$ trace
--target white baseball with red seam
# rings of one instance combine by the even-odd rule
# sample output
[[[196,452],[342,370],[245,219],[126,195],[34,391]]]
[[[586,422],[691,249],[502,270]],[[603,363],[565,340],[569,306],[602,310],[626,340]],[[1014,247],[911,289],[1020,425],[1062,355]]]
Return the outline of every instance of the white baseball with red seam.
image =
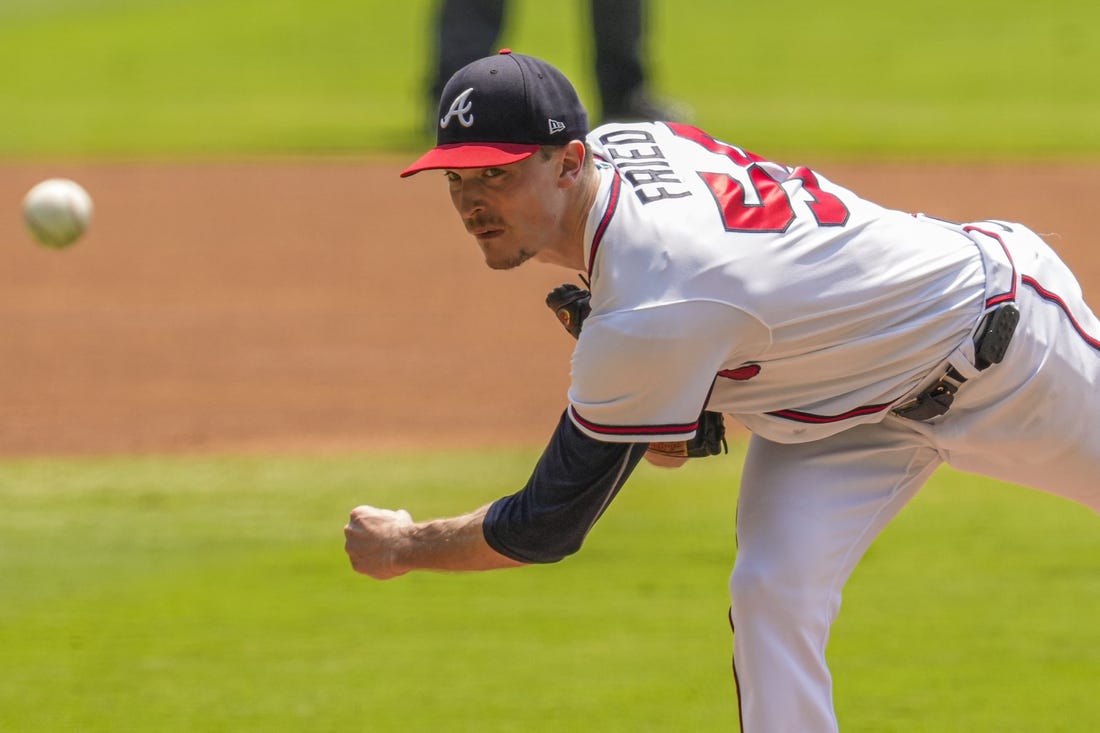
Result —
[[[91,219],[93,208],[92,199],[84,188],[74,181],[62,178],[50,178],[39,183],[29,190],[23,200],[23,213],[26,224],[34,238],[42,245],[59,249],[71,245],[83,235]]]

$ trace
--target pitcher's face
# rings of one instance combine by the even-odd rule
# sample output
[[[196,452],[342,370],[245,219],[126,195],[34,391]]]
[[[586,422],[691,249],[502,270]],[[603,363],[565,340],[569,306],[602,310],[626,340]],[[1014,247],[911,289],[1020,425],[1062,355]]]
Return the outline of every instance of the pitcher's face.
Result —
[[[532,258],[554,243],[555,237],[560,236],[560,222],[565,201],[558,183],[561,168],[558,154],[548,156],[538,152],[522,161],[498,167],[446,170],[452,202],[468,232],[473,235],[482,251],[487,265],[494,269],[511,269]]]

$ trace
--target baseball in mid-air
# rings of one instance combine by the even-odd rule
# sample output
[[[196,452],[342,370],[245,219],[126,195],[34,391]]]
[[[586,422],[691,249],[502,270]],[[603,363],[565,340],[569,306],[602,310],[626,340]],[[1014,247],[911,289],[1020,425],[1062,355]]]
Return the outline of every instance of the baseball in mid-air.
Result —
[[[23,200],[23,213],[26,224],[34,238],[42,245],[59,249],[71,245],[83,235],[91,219],[93,208],[92,199],[84,188],[74,181],[62,178],[50,178],[39,183],[28,191]]]

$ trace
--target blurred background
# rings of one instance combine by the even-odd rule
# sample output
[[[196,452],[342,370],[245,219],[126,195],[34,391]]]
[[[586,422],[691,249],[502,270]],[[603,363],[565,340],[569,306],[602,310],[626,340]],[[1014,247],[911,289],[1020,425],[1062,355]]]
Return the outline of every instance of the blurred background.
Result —
[[[4,0],[0,5],[1,156],[195,157],[284,154],[354,154],[414,149],[427,141],[427,89],[433,61],[435,1],[325,0]],[[902,7],[866,0],[844,0],[826,5],[703,0],[687,3],[653,0],[648,5],[646,53],[655,92],[689,104],[703,129],[777,157],[805,154],[866,158],[970,158],[1095,157],[1100,148],[1100,10],[1089,0],[928,2]],[[587,104],[595,105],[591,21],[585,0],[509,2],[499,45],[548,59],[573,78]]]

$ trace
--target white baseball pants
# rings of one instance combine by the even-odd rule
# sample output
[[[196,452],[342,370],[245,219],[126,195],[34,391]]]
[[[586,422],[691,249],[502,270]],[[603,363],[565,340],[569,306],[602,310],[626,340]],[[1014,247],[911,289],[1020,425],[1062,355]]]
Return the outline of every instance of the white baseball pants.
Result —
[[[755,437],[751,440],[742,481],[737,520],[738,553],[731,581],[731,620],[734,627],[734,660],[744,733],[830,733],[838,731],[825,652],[831,626],[840,609],[842,587],[871,543],[941,463],[1059,495],[1100,511],[1100,322],[1085,304],[1077,281],[1059,258],[1034,234],[1013,224],[1015,232],[1005,238],[1020,275],[1016,302],[1022,317],[1005,360],[963,384],[949,413],[928,424],[890,416],[878,424],[860,426],[822,440],[799,444],[779,444]]]

